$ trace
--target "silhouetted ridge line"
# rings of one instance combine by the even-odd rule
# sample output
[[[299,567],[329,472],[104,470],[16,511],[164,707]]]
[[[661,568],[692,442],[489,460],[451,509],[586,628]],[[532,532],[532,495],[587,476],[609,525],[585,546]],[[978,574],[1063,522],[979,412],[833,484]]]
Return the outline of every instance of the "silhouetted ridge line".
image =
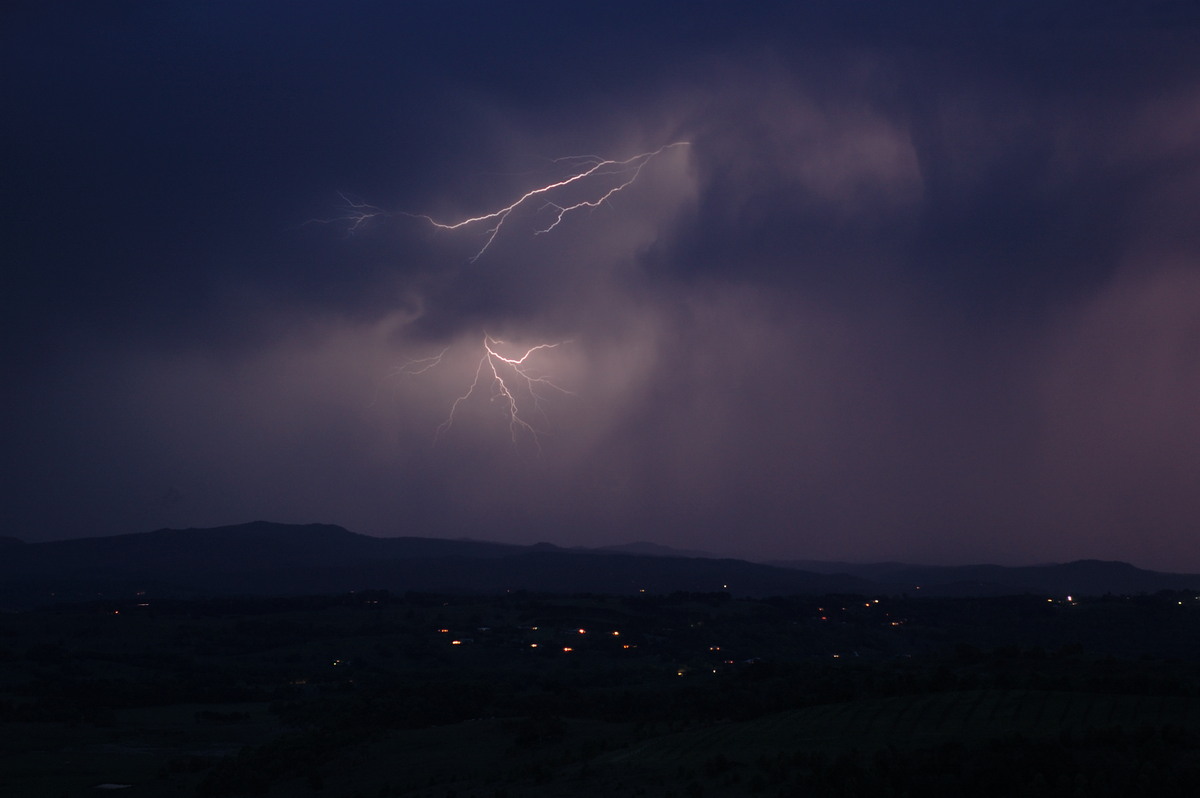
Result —
[[[610,594],[692,592],[750,596],[839,593],[868,595],[973,596],[1035,594],[1049,596],[1145,593],[1200,588],[1200,576],[1146,572],[1127,563],[1086,560],[1066,564],[1013,567],[992,565],[932,566],[897,564],[806,563],[812,568],[797,568],[791,563],[762,564],[727,558],[701,557],[649,543],[599,549],[563,548],[547,543],[527,545],[408,536],[379,539],[327,524],[292,525],[258,521],[231,526],[195,529],[161,529],[144,533],[49,542],[6,544],[0,563],[0,606],[15,607],[144,594],[158,596],[291,595],[369,590],[494,593],[508,591]]]

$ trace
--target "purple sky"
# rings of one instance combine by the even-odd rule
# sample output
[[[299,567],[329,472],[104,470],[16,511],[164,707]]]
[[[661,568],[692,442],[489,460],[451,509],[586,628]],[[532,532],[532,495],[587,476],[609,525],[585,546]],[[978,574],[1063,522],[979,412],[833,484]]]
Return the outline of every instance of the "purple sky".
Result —
[[[896,3],[884,2],[595,4],[389,3],[20,3],[0,27],[5,148],[2,534],[38,540],[265,520],[336,523],[358,532],[589,545],[643,540],[746,557],[1019,564],[1101,557],[1164,570],[1200,571],[1200,19],[1193,3]],[[501,209],[526,192],[587,168],[566,155],[624,160],[671,143],[604,204],[571,212],[549,233],[556,210],[534,200],[515,208],[484,253],[487,225],[442,231],[408,212],[451,222]],[[527,428],[511,433],[507,402],[484,383],[438,432],[479,367],[485,332],[507,358],[540,344],[528,371],[566,390],[513,391]],[[625,177],[608,173],[544,198],[560,206],[592,200]],[[346,200],[386,212],[349,229]],[[417,375],[417,361],[444,353],[442,363]]]

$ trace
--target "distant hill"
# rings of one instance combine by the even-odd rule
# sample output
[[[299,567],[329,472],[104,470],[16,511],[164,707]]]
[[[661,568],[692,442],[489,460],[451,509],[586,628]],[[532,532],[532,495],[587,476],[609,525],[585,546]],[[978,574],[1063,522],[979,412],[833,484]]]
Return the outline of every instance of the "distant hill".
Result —
[[[1043,594],[1049,596],[1153,593],[1163,590],[1200,590],[1200,575],[1169,573],[1144,570],[1127,563],[1115,561],[1081,560],[1063,564],[1009,567],[996,565],[926,566],[896,563],[854,564],[844,562],[828,563],[802,560],[773,562],[772,565],[825,574],[840,573],[872,581],[889,593],[946,596],[974,596],[1028,594]]]
[[[704,556],[644,543],[598,549],[563,548],[547,543],[526,546],[479,541],[408,537],[380,538],[357,534],[335,525],[254,523],[206,529],[165,529],[144,533],[37,543],[0,539],[0,607],[19,608],[103,598],[146,596],[293,595],[371,590],[494,593],[509,591],[618,594],[725,591],[744,596],[845,593],[850,594],[948,596],[1035,594],[1050,596],[1149,593],[1161,590],[1200,589],[1200,576],[1144,571],[1125,563],[1090,561],[1018,568],[989,565],[938,567],[891,563],[863,565],[804,561],[766,564]]]
[[[131,596],[290,595],[370,590],[491,593],[522,590],[540,592],[613,594],[728,591],[740,595],[857,592],[873,588],[867,581],[847,576],[830,576],[730,559],[711,559],[562,548],[546,543],[524,546],[477,541],[411,537],[379,538],[357,534],[330,524],[290,525],[256,522],[209,529],[163,529],[147,533],[24,544],[0,559],[0,606],[26,607],[69,601]]]
[[[708,552],[697,550],[678,549],[650,542],[640,541],[631,543],[611,545],[596,548],[595,551],[600,551],[630,554],[656,556],[683,557],[721,559],[718,555]]]

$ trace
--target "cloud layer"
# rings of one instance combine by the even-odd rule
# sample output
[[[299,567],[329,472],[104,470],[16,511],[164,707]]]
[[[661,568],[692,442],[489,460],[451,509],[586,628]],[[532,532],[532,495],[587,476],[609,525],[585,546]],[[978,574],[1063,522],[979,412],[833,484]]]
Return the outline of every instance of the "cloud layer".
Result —
[[[48,67],[38,93],[12,86],[7,94],[28,122],[9,136],[31,153],[16,186],[36,203],[8,214],[15,264],[10,294],[27,300],[9,316],[6,532],[31,539],[246,521],[335,522],[372,535],[423,534],[587,545],[642,539],[745,556],[1024,563],[1101,556],[1162,568],[1200,570],[1191,542],[1200,478],[1200,244],[1193,207],[1200,192],[1200,63],[1195,24],[1094,15],[1027,28],[953,15],[924,43],[826,11],[800,20],[775,7],[723,31],[699,22],[660,41],[613,23],[592,27],[594,53],[627,53],[612,70],[561,42],[542,43],[559,66],[536,71],[474,27],[394,56],[383,30],[414,37],[380,5],[364,3],[368,24],[329,23],[318,9],[271,28],[251,18],[225,31],[212,16],[105,19],[128,55],[33,13],[28,34],[79,41],[96,63]],[[480,258],[488,226],[439,230],[411,213],[448,221],[482,214],[569,173],[572,154],[625,159],[670,144],[622,191],[539,234],[558,211],[537,202],[515,209]],[[552,342],[529,356],[530,372],[566,389],[513,392],[538,437],[508,422],[509,405],[487,378],[444,424],[480,368],[486,334],[506,358]],[[337,193],[389,212],[349,229]],[[197,47],[165,53],[155,41],[186,29]],[[547,199],[562,206],[596,197],[583,182]],[[53,55],[49,44],[10,56],[27,67]]]

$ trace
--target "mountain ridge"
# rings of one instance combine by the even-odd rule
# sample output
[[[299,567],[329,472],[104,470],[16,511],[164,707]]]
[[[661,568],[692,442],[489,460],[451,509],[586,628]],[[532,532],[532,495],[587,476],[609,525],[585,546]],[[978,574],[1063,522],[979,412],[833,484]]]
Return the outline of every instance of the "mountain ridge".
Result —
[[[144,594],[190,596],[244,594],[258,595],[345,592],[364,590],[491,593],[517,590],[564,593],[721,592],[749,596],[829,593],[926,596],[1073,595],[1131,594],[1200,588],[1200,575],[1172,574],[1143,570],[1128,563],[1090,560],[1032,566],[926,566],[897,563],[858,564],[807,560],[757,563],[641,542],[595,548],[564,548],[548,543],[522,545],[475,540],[401,536],[385,538],[363,535],[332,524],[286,524],[258,521],[211,528],[163,529],[123,535],[32,543],[6,543],[0,563],[0,606],[22,608],[51,603]]]

